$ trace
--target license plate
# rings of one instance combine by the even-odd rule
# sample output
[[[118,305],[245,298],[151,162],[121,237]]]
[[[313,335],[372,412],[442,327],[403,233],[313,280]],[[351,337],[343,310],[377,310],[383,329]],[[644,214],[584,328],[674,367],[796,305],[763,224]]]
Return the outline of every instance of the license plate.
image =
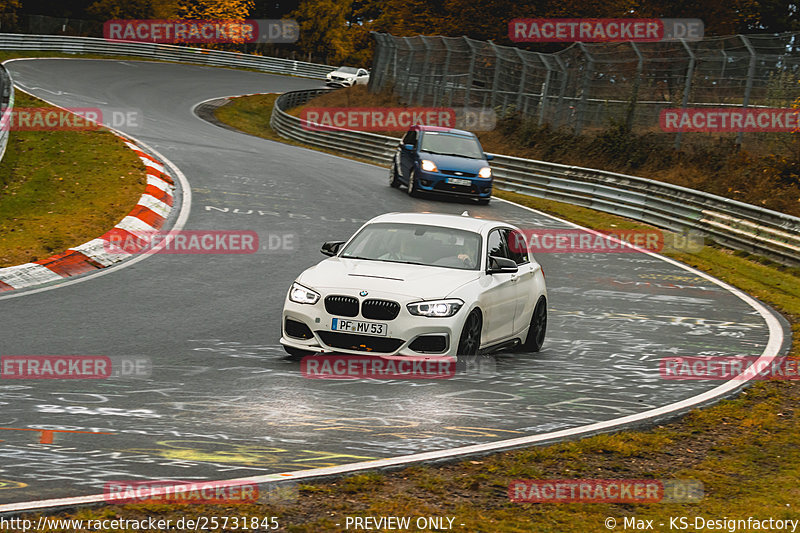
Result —
[[[466,179],[454,178],[446,178],[446,182],[449,184],[468,186],[472,184],[471,180]]]
[[[358,334],[378,336],[387,336],[388,330],[387,325],[382,323],[367,322],[350,320],[338,318],[333,318],[331,329],[334,331],[343,331]]]

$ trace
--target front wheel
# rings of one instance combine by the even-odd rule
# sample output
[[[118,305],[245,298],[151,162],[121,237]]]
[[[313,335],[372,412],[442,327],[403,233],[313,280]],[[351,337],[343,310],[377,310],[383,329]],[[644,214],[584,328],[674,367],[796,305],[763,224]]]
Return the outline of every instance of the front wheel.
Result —
[[[478,205],[487,205],[490,203],[490,199],[488,198],[481,198],[477,200]]]
[[[539,299],[533,311],[529,328],[526,340],[522,347],[522,351],[533,352],[538,352],[540,351],[545,339],[547,323],[547,309],[546,300],[543,295]]]
[[[457,355],[477,355],[480,347],[482,324],[481,314],[476,310],[473,310],[468,316],[466,320],[460,336]]]
[[[396,164],[393,160],[389,172],[389,183],[390,187],[395,188],[399,188],[401,184],[397,174]]]
[[[415,197],[419,196],[419,191],[417,181],[417,170],[412,170],[409,177],[408,192],[409,196]]]

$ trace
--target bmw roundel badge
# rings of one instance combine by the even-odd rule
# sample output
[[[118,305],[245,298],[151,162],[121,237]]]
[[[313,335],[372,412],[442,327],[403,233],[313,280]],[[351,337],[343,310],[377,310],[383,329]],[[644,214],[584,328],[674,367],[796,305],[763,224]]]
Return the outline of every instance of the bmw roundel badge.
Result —
[[[368,295],[368,291],[364,290],[363,290],[358,294],[362,297],[364,297]]]

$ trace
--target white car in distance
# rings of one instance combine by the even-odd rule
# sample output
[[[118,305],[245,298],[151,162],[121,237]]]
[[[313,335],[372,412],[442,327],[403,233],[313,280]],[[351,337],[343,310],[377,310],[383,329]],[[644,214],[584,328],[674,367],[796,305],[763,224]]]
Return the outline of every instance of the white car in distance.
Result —
[[[325,353],[427,356],[475,355],[506,348],[535,352],[541,350],[547,326],[547,295],[542,267],[528,254],[525,236],[515,227],[502,222],[473,218],[465,212],[462,216],[418,213],[396,213],[381,215],[367,222],[347,241],[327,241],[320,250],[330,257],[300,273],[286,296],[283,310],[281,343],[289,354],[296,356]]]
[[[326,85],[338,87],[348,87],[356,85],[366,85],[369,81],[369,73],[366,69],[360,68],[342,66],[326,75]]]

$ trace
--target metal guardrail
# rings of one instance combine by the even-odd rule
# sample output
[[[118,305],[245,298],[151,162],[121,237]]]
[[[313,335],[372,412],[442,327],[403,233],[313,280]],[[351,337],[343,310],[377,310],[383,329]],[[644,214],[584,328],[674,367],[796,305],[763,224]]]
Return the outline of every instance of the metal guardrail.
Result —
[[[150,43],[116,42],[100,38],[46,35],[10,34],[0,34],[0,49],[11,50],[55,51],[73,54],[91,54],[133,56],[163,61],[170,61],[200,64],[204,65],[243,68],[250,68],[270,73],[287,74],[307,78],[324,79],[326,74],[337,67],[293,60],[182,46]]]
[[[4,66],[0,63],[0,161],[5,154],[6,149],[9,138],[10,127],[8,126],[11,114],[14,104],[14,92],[13,83],[8,72]]]
[[[703,234],[728,247],[760,254],[787,265],[800,265],[800,218],[707,193],[645,178],[597,170],[495,154],[492,164],[496,188],[570,203],[638,220],[671,230],[681,232],[692,230]],[[305,103],[326,89],[285,92],[276,99],[271,118],[271,126],[280,136],[388,166],[399,142],[397,138],[356,131],[314,131],[304,127],[300,118],[287,114],[286,110]]]

